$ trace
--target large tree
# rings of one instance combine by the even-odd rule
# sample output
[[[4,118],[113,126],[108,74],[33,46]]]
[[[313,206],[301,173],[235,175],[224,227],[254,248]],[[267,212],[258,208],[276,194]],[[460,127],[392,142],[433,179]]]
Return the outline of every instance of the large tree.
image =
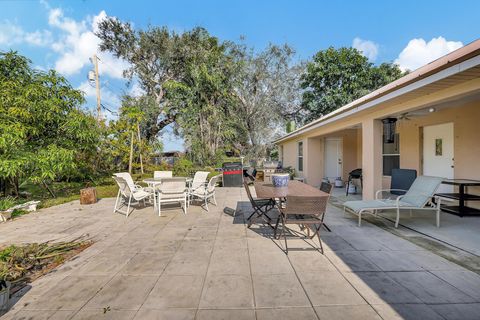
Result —
[[[141,87],[146,93],[144,109],[149,109],[146,113],[148,117],[144,128],[147,140],[155,139],[162,129],[175,121],[178,111],[175,107],[169,104],[165,97],[166,91],[165,84],[169,81],[180,81],[184,73],[185,57],[191,54],[190,50],[185,46],[181,35],[171,31],[166,27],[150,27],[145,30],[135,30],[130,23],[121,21],[116,18],[110,17],[101,21],[98,28],[97,35],[101,40],[100,49],[112,52],[115,56],[125,60],[131,65],[124,73],[128,79],[138,81]]]
[[[370,61],[357,50],[353,48],[342,48],[336,49],[332,47],[325,50],[319,51],[307,65],[306,72],[302,78],[302,87],[304,90],[302,104],[304,110],[308,112],[305,122],[313,120],[336,109],[397,79],[403,75],[402,72],[397,65],[389,63],[384,63],[378,66],[373,65]]]
[[[280,46],[270,45],[264,50],[258,53],[244,45],[235,45],[232,52],[236,59],[238,67],[235,73],[234,93],[238,100],[237,112],[240,116],[240,121],[244,127],[248,142],[243,147],[243,153],[255,157],[265,157],[268,146],[275,136],[284,133],[285,122],[292,119],[300,119],[300,109],[301,91],[299,83],[300,77],[304,70],[304,65],[293,61],[295,53],[293,49],[287,45]]]
[[[166,83],[166,96],[171,106],[178,110],[176,118],[177,132],[183,135],[188,149],[196,162],[202,164],[213,164],[217,156],[226,150],[231,149],[235,141],[242,139],[241,127],[238,122],[238,114],[235,109],[237,102],[233,93],[233,83],[234,73],[237,69],[235,62],[227,52],[227,44],[219,41],[216,37],[211,36],[205,29],[196,28],[181,35],[183,46],[188,53],[184,54],[184,71],[182,77],[178,80],[171,80]]]
[[[84,100],[82,92],[72,88],[67,80],[52,70],[45,72],[33,69],[28,59],[14,52],[0,53],[0,178],[10,182],[14,186],[14,190],[18,193],[18,183],[21,178],[29,181],[46,183],[59,177],[77,175],[82,171],[87,170],[94,158],[97,151],[96,147],[99,136],[99,127],[93,116],[83,111],[80,107]]]

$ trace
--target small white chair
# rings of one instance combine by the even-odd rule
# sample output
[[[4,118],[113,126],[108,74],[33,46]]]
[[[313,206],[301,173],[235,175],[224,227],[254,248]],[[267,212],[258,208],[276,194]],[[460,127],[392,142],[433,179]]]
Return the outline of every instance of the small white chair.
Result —
[[[135,191],[142,190],[148,192],[150,195],[149,199],[148,199],[151,204],[152,202],[155,208],[156,205],[154,188],[152,187],[143,187],[139,185],[134,183],[132,176],[127,172],[122,172],[118,173],[113,173],[114,176],[123,178],[129,186],[131,191]]]
[[[208,205],[208,199],[213,198],[213,202],[216,207],[218,205],[217,204],[215,196],[215,188],[218,180],[221,175],[217,175],[213,177],[212,177],[208,183],[208,184],[197,187],[196,189],[191,191],[191,196],[194,197],[198,198],[204,201],[205,207],[208,213],[209,210]]]
[[[133,179],[130,174],[131,173],[125,172],[121,172],[119,173],[115,173],[113,174],[114,176],[123,178],[126,182],[132,191],[145,189],[143,187],[134,183]]]
[[[195,174],[188,191],[188,202],[190,203],[192,199],[194,191],[199,188],[204,188],[207,182],[207,177],[208,179],[209,172],[199,171],[198,170]]]
[[[154,178],[172,178],[173,176],[173,172],[171,171],[154,171]]]
[[[115,180],[119,188],[113,212],[115,213],[118,212],[124,214],[128,219],[129,214],[134,210],[130,211],[130,208],[132,200],[137,203],[143,200],[145,206],[145,199],[152,197],[152,192],[148,192],[141,188],[139,189],[132,189],[130,185],[125,178],[117,176],[111,177]],[[127,206],[127,211],[120,210],[123,206]]]
[[[159,216],[161,216],[161,203],[177,203],[183,204],[183,208],[184,214],[187,214],[187,206],[188,190],[186,186],[186,178],[173,178],[169,179],[167,177],[157,189],[158,193],[158,206]]]

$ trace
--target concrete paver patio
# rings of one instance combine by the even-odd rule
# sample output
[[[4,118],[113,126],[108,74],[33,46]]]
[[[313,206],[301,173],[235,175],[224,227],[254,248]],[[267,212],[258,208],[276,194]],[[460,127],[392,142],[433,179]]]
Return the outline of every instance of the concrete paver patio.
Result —
[[[177,208],[162,210],[163,217],[158,217],[150,207],[137,210],[128,218],[112,213],[114,199],[104,199],[95,205],[81,206],[76,202],[45,209],[0,226],[0,244],[69,240],[87,235],[96,242],[90,248],[52,272],[32,283],[31,287],[1,319],[400,319],[478,319],[480,312],[480,276],[367,222],[358,229],[356,219],[329,205],[326,221],[333,232],[322,232],[325,255],[312,250],[291,251],[288,256],[282,252],[283,241],[272,240],[270,227],[260,224],[247,228],[243,220],[252,212],[245,193],[241,188],[219,188],[217,192],[218,207],[210,206],[210,213],[193,204],[186,216]],[[302,240],[289,240],[289,248],[312,248]],[[231,216],[236,209],[236,217]]]

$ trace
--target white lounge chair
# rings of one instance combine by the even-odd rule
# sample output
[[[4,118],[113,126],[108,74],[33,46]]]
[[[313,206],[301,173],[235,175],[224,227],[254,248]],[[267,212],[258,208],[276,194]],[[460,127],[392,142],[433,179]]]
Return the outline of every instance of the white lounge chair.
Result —
[[[148,192],[141,188],[132,188],[125,178],[118,176],[111,177],[115,180],[119,188],[113,212],[115,213],[118,212],[124,214],[128,218],[129,214],[134,210],[130,211],[130,208],[132,200],[137,203],[143,200],[145,206],[145,199],[151,199],[153,192]],[[127,206],[127,211],[122,211],[121,209],[123,206]]]
[[[400,216],[400,210],[436,210],[436,224],[438,228],[440,225],[440,199],[436,198],[436,204],[433,200],[435,193],[443,179],[439,177],[423,176],[418,176],[415,180],[408,191],[404,190],[397,190],[400,191],[406,191],[406,194],[398,196],[396,199],[384,199],[380,198],[382,193],[388,191],[394,191],[398,189],[393,189],[377,190],[375,200],[350,201],[344,202],[344,211],[347,210],[352,212],[358,215],[358,225],[361,226],[361,222],[362,214],[368,213],[376,216],[378,210],[396,209],[396,216],[395,227],[398,227]]]
[[[173,176],[173,172],[171,171],[154,171],[154,178],[172,178]]]
[[[190,203],[192,199],[193,195],[193,194],[198,188],[202,188],[206,185],[209,172],[199,171],[198,170],[195,174],[188,191],[188,202]]]
[[[208,213],[209,210],[208,205],[208,200],[213,197],[213,202],[216,207],[218,205],[217,204],[215,196],[215,188],[219,178],[222,175],[217,175],[213,177],[212,177],[209,182],[205,185],[201,185],[191,192],[191,196],[200,199],[204,201],[205,207]]]
[[[158,206],[159,216],[161,216],[161,203],[178,203],[183,204],[183,208],[184,214],[187,214],[187,207],[188,191],[185,178],[167,178],[162,181],[161,185],[157,188],[158,192]]]

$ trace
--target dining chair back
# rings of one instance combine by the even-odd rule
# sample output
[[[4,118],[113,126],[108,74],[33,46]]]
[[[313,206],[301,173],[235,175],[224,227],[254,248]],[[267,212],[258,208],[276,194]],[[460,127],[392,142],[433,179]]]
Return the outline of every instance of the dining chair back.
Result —
[[[154,178],[172,178],[173,176],[173,172],[171,171],[154,171]]]

